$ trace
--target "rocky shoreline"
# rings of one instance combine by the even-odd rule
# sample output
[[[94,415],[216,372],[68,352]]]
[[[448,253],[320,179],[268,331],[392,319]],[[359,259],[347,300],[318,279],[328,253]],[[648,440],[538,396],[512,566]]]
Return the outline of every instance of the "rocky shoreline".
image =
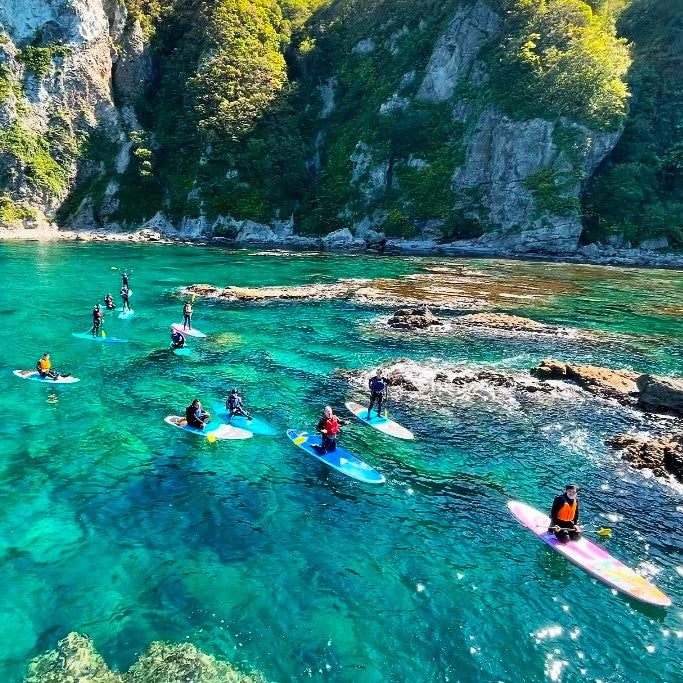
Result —
[[[34,228],[0,229],[0,241],[27,241],[50,242],[65,241],[88,242],[118,242],[178,244],[205,246],[224,246],[237,249],[260,248],[297,252],[367,253],[372,254],[498,258],[547,262],[683,270],[683,253],[667,250],[636,248],[619,248],[609,245],[585,245],[570,253],[521,252],[507,249],[479,245],[465,241],[442,244],[432,240],[382,239],[369,240],[355,237],[347,228],[322,237],[264,235],[259,232],[249,232],[238,238],[219,237],[190,231],[160,229],[151,221],[149,225],[133,232],[116,232],[104,230],[57,229],[43,226]]]
[[[683,484],[683,430],[680,426],[683,415],[683,379],[656,377],[627,370],[614,370],[598,366],[576,365],[548,358],[529,370],[511,370],[496,368],[461,366],[433,366],[402,358],[385,365],[384,370],[391,392],[402,392],[427,399],[428,404],[436,407],[460,405],[466,396],[472,400],[493,401],[520,408],[529,401],[541,400],[545,404],[555,401],[601,401],[619,405],[642,414],[643,419],[633,418],[634,429],[641,429],[647,424],[647,434],[617,434],[605,441],[609,447],[622,453],[621,458],[637,469],[649,469],[658,477],[672,476]],[[361,391],[365,391],[371,371],[338,369],[334,373]]]

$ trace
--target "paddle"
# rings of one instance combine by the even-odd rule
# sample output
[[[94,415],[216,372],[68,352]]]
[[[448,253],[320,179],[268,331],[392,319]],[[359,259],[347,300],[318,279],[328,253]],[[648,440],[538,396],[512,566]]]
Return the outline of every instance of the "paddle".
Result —
[[[387,383],[385,390],[385,402],[384,417],[388,419],[389,415],[388,406],[387,408],[388,402],[388,387],[389,385]]]
[[[586,527],[582,528],[582,532],[588,531],[596,534],[602,537],[610,537],[612,533],[612,528],[605,528],[601,526],[600,529],[594,528],[587,529]],[[547,527],[549,531],[558,531],[562,528],[558,526]]]

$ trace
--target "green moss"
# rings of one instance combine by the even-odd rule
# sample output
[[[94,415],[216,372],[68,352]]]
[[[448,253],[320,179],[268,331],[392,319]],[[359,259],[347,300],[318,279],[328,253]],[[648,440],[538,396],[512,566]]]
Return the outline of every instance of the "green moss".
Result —
[[[18,123],[14,123],[9,129],[0,132],[0,152],[11,155],[20,163],[27,178],[37,186],[48,191],[54,195],[58,195],[65,189],[68,178],[68,171],[52,157],[48,140],[43,136],[27,131]]]
[[[532,192],[538,211],[545,211],[557,215],[564,215],[578,211],[579,207],[579,199],[574,196],[567,196],[563,193],[568,187],[574,185],[570,178],[564,178],[550,167],[546,167],[529,175],[524,180],[524,185]]]
[[[0,105],[4,103],[8,100],[11,93],[13,89],[12,83],[10,77],[10,72],[4,64],[0,64]]]
[[[19,222],[24,219],[35,217],[36,213],[32,208],[24,204],[15,202],[7,195],[0,195],[0,224],[11,226]]]
[[[64,57],[71,52],[71,48],[65,45],[56,43],[48,46],[42,46],[30,45],[21,50],[17,55],[17,59],[24,64],[27,72],[33,72],[39,80],[49,72],[55,58],[60,57]]]
[[[395,209],[389,213],[382,225],[381,228],[387,237],[398,238],[410,238],[415,237],[419,234],[419,230],[409,218],[402,211]]]

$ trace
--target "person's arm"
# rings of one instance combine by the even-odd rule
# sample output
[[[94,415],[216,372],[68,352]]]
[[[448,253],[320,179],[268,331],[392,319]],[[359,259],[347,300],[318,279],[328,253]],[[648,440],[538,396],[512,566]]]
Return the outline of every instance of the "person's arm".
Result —
[[[577,499],[576,506],[575,514],[574,516],[573,523],[577,530],[580,530],[579,517],[579,503]]]
[[[316,431],[323,433],[326,433],[326,430],[324,428],[325,422],[326,422],[325,418],[321,418],[316,427]]]

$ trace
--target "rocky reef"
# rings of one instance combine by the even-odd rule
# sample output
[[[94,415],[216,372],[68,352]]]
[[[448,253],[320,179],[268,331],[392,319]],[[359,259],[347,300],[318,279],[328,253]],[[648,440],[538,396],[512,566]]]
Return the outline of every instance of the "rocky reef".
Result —
[[[679,481],[683,482],[683,430],[675,433],[661,434],[656,436],[648,437],[630,434],[618,434],[606,441],[611,448],[622,452],[622,458],[636,469],[650,469],[655,476],[664,477],[672,473]]]
[[[237,671],[229,664],[218,660],[202,652],[189,642],[175,645],[159,642],[152,643],[148,649],[126,673],[119,673],[110,669],[94,648],[91,639],[87,636],[72,632],[59,642],[55,649],[34,659],[31,663],[23,683],[248,683],[265,683],[265,679],[258,674],[244,674]]]

